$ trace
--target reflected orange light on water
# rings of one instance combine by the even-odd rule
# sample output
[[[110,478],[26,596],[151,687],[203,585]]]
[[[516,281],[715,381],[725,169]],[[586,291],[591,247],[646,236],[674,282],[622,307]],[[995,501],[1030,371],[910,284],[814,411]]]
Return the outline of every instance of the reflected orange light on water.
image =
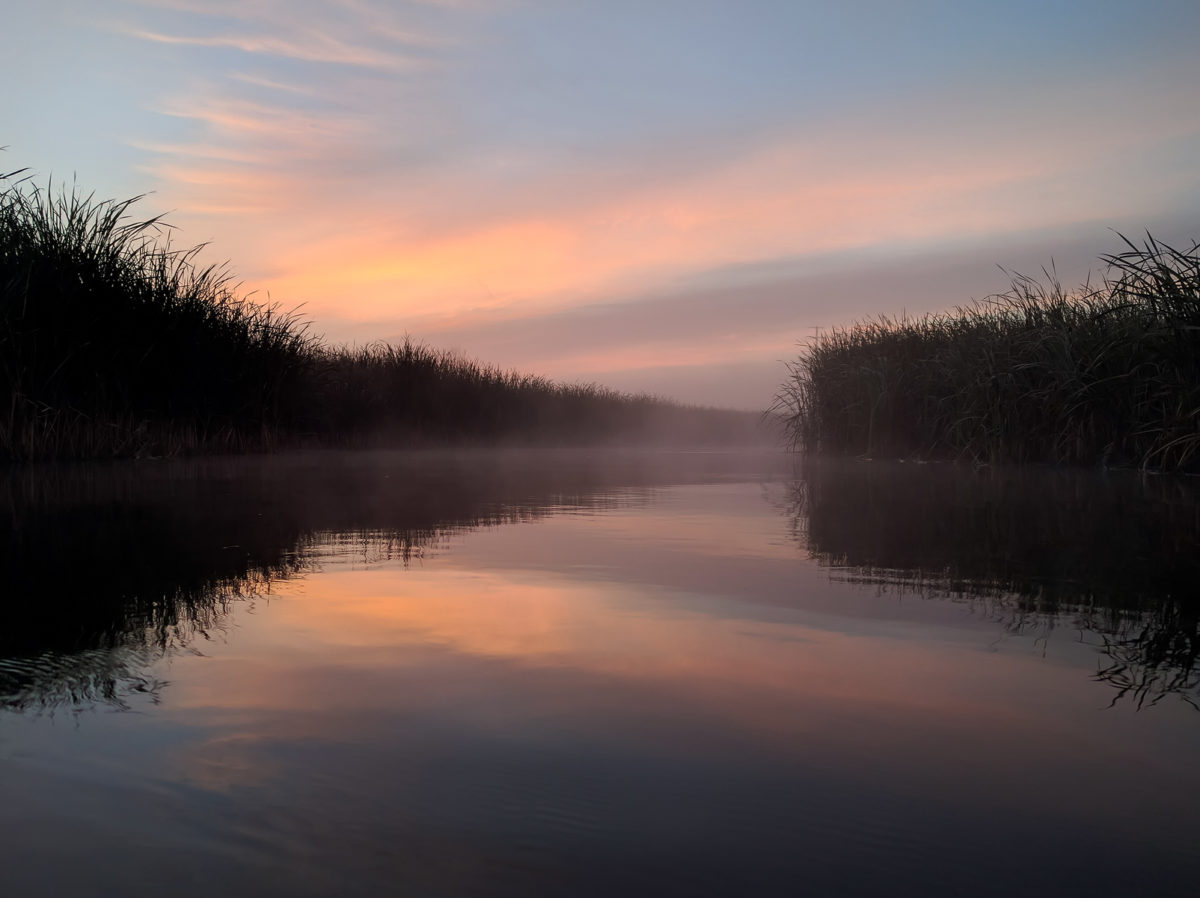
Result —
[[[649,722],[688,720],[710,733],[727,733],[760,751],[784,754],[817,745],[843,759],[876,764],[880,744],[897,764],[913,759],[930,739],[945,740],[938,753],[968,751],[979,757],[1017,757],[1019,745],[1054,745],[1055,727],[1047,725],[1047,709],[1078,701],[1087,686],[1074,671],[1053,682],[1025,656],[980,653],[976,644],[944,645],[932,653],[921,633],[894,626],[888,636],[839,631],[837,618],[808,624],[718,615],[697,607],[697,596],[649,585],[580,581],[542,571],[355,569],[332,566],[310,579],[284,582],[260,613],[242,614],[219,665],[206,658],[180,658],[167,703],[172,711],[206,728],[211,736],[169,754],[166,774],[206,790],[229,791],[287,775],[271,746],[301,742],[360,743],[390,720],[453,719],[470,734],[517,733],[532,722],[585,717],[602,732],[616,713],[623,727],[645,714],[645,738],[669,740],[676,751],[702,754],[712,749]],[[411,775],[433,762],[418,752],[402,762]]]
[[[163,780],[223,796],[352,794],[351,804],[390,794],[387,814],[439,813],[446,795],[467,809],[479,808],[481,789],[503,796],[520,820],[538,806],[545,771],[587,769],[589,776],[635,778],[642,764],[669,794],[676,770],[703,784],[711,771],[737,769],[737,779],[769,766],[813,785],[840,783],[828,807],[834,816],[873,814],[876,793],[889,795],[898,831],[908,831],[904,808],[960,802],[1023,820],[1029,809],[1030,757],[1040,766],[1037,803],[1088,819],[1112,798],[1093,784],[1113,764],[1173,783],[1177,773],[1146,734],[1144,714],[1129,728],[1091,678],[1096,651],[1067,636],[1047,644],[1023,635],[1007,639],[985,607],[843,582],[807,557],[777,509],[786,496],[767,483],[709,482],[615,495],[597,508],[564,505],[541,519],[450,532],[406,564],[387,554],[386,532],[326,533],[312,549],[313,567],[304,575],[274,583],[271,594],[231,606],[226,639],[204,644],[204,656],[174,655],[158,716],[192,735],[154,761]],[[813,809],[784,799],[783,815],[802,819]],[[1178,804],[1160,789],[1144,803]],[[636,803],[644,785],[634,785],[624,799]],[[859,796],[845,808],[839,795]]]
[[[187,707],[302,709],[324,707],[329,696],[313,691],[306,677],[292,677],[297,665],[351,671],[396,671],[428,664],[431,652],[445,656],[439,663],[477,659],[523,668],[552,668],[683,691],[692,699],[740,718],[748,707],[731,698],[785,692],[817,704],[933,711],[963,717],[1012,713],[999,700],[993,708],[964,670],[978,663],[978,652],[969,647],[931,655],[914,640],[848,634],[831,629],[719,616],[688,608],[688,596],[647,589],[635,596],[626,583],[581,583],[534,571],[482,572],[383,569],[327,570],[318,579],[282,583],[268,615],[241,618],[235,649],[254,674],[225,665],[219,678],[181,684],[171,699]],[[396,701],[391,693],[372,696],[368,690],[347,696],[351,704]],[[995,655],[993,664],[1011,664],[1011,676],[1020,676],[1021,662]]]

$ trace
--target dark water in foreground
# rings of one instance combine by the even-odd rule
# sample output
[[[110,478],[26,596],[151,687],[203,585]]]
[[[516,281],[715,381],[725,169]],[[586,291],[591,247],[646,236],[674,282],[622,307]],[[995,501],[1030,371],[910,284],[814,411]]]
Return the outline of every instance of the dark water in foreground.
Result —
[[[794,462],[775,455],[535,452],[461,455],[367,454],[78,468],[0,474],[0,543],[5,576],[0,656],[0,896],[1185,895],[1200,884],[1200,595],[1200,512],[1197,483],[1134,475]]]

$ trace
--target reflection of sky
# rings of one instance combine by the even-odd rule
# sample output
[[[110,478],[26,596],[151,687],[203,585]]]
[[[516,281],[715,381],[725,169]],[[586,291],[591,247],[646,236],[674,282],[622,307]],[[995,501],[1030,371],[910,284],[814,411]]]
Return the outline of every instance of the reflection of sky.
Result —
[[[146,213],[170,209],[184,241],[214,241],[214,258],[230,257],[247,285],[290,307],[304,302],[320,333],[361,341],[410,334],[509,366],[757,408],[767,404],[795,341],[822,327],[874,313],[946,307],[1003,287],[996,263],[1034,272],[1053,257],[1072,280],[1100,253],[1118,249],[1107,228],[1186,241],[1199,208],[1196,166],[1200,114],[1191,88],[1200,78],[1194,47],[1200,19],[1195,3],[965,3],[657,2],[369,2],[365,0],[135,0],[102,6],[70,0],[7,9],[0,41],[0,117],[7,168],[26,165],[119,197],[154,189]],[[686,307],[709,302],[733,269],[752,276],[697,322]]]
[[[999,638],[1000,627],[959,604],[899,598],[832,581],[787,538],[786,524],[755,484],[667,488],[649,504],[461,533],[408,568],[333,553],[319,572],[279,584],[275,595],[235,607],[228,627],[162,665],[162,703],[139,714],[81,716],[76,722],[8,716],[0,733],[2,768],[11,774],[0,816],[11,851],[28,862],[9,874],[16,894],[77,894],[82,880],[138,896],[170,882],[190,895],[216,885],[264,894],[666,894],[735,894],[736,886],[785,895],[801,875],[821,894],[1177,894],[1197,869],[1191,804],[1197,788],[1195,712],[1177,701],[1134,715],[1127,704],[1106,710],[1107,687],[1089,681],[1095,655],[1070,632],[1042,641]],[[57,864],[65,843],[77,864]]]

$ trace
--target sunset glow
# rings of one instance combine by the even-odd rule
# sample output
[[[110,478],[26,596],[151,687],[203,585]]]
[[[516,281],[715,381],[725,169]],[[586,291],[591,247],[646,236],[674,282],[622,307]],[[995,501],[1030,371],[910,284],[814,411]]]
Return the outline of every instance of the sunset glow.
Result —
[[[1152,13],[1106,4],[905,5],[780,3],[667,3],[417,2],[133,0],[99,7],[75,2],[12,11],[0,63],[7,83],[25,85],[0,99],[4,170],[22,167],[116,197],[152,192],[139,209],[148,216],[167,210],[177,244],[209,243],[205,258],[229,261],[246,290],[306,314],[316,332],[338,343],[413,338],[506,367],[751,408],[765,407],[796,342],[823,328],[871,315],[945,308],[1004,288],[997,266],[1035,272],[1051,263],[1072,280],[1117,246],[1112,230],[1184,243],[1200,235],[1200,108],[1193,100],[1200,15],[1193,4],[1160,3]],[[689,321],[689,299],[705,309],[702,328]],[[726,366],[721,389],[713,389],[714,366]],[[715,313],[714,290],[727,290]]]

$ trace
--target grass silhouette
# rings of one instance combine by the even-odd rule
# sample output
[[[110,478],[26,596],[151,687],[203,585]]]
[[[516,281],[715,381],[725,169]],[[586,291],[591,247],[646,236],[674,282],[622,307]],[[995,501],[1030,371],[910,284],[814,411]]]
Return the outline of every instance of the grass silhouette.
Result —
[[[1127,465],[1163,469],[1193,469],[1200,460],[1200,245],[1181,251],[1148,237],[1142,247],[1124,239],[1126,251],[1102,257],[1107,269],[1102,287],[1067,291],[1048,273],[1044,282],[1016,275],[1007,293],[948,312],[913,318],[877,318],[810,340],[790,370],[775,407],[784,416],[791,445],[812,452],[873,456],[970,459],[981,462],[1032,462]]]

